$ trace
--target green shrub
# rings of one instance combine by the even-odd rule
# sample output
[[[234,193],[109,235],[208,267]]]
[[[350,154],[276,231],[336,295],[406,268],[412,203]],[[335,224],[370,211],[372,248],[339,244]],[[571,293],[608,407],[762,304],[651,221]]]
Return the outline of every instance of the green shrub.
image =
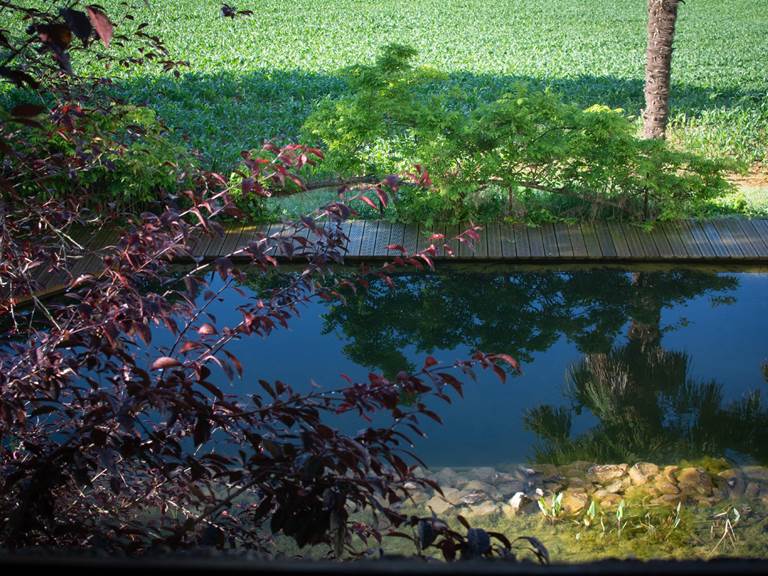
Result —
[[[373,65],[353,67],[346,72],[349,94],[322,102],[304,124],[304,137],[321,142],[327,149],[327,166],[345,175],[403,172],[418,162],[427,168],[435,185],[430,191],[407,189],[397,203],[398,217],[405,220],[482,218],[500,214],[557,218],[565,215],[641,219],[670,219],[698,212],[707,201],[731,189],[723,174],[730,164],[671,149],[665,142],[638,139],[634,122],[621,111],[598,105],[583,109],[565,103],[552,94],[520,86],[490,104],[471,105],[465,95],[436,88],[443,76],[433,70],[411,66],[415,51],[401,45],[388,45]],[[502,193],[493,194],[482,196],[491,188]]]
[[[50,156],[64,159],[59,165],[69,165],[71,169],[47,174],[44,189],[51,195],[61,197],[84,191],[101,202],[114,204],[117,208],[140,207],[158,199],[164,191],[175,192],[179,184],[195,165],[196,160],[188,147],[162,124],[150,108],[126,105],[116,105],[101,113],[92,113],[75,118],[71,125],[65,128],[61,122],[54,122],[57,112],[40,121],[43,127],[21,126],[21,136],[26,143],[26,153],[40,157]],[[38,175],[32,170],[18,184],[17,188],[21,193],[40,194],[40,181],[33,182]]]

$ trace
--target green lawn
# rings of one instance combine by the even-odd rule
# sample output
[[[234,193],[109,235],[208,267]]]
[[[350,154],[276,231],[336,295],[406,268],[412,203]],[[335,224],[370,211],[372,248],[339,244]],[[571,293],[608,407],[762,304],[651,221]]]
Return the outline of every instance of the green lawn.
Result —
[[[352,63],[371,62],[381,45],[393,42],[407,43],[420,50],[419,61],[450,73],[453,82],[483,100],[492,97],[517,81],[555,88],[567,99],[585,106],[601,102],[637,115],[641,107],[645,41],[645,0],[314,0],[236,0],[237,8],[255,10],[256,16],[231,20],[220,17],[218,0],[166,0],[148,3],[154,9],[140,8],[138,21],[149,21],[151,30],[165,39],[174,56],[189,60],[192,67],[179,79],[146,69],[130,69],[117,82],[122,93],[156,108],[168,123],[187,134],[218,170],[230,168],[243,148],[256,146],[264,138],[292,139],[316,100],[344,89],[337,72]],[[689,148],[713,154],[727,153],[751,162],[765,162],[768,157],[768,0],[697,0],[681,5],[673,75],[674,139]],[[113,14],[120,9],[118,0],[101,0]]]

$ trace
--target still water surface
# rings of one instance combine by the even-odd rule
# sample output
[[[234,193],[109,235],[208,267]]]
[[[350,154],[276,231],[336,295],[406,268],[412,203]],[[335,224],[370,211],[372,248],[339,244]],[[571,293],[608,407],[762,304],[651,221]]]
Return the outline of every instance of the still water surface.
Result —
[[[502,384],[491,374],[481,374],[478,383],[467,382],[464,399],[438,408],[445,425],[424,421],[429,438],[420,440],[415,450],[431,466],[474,466],[537,461],[560,463],[579,460],[610,462],[648,460],[660,463],[710,456],[723,457],[736,462],[768,464],[768,273],[674,270],[633,272],[619,269],[535,270],[445,268],[441,273],[397,276],[394,290],[375,283],[367,293],[351,296],[346,304],[315,303],[303,308],[301,317],[265,340],[250,338],[235,343],[231,349],[244,364],[244,378],[231,384],[231,392],[251,392],[249,381],[281,379],[298,389],[310,390],[310,379],[330,390],[342,384],[340,373],[365,380],[369,371],[389,373],[420,367],[428,353],[443,361],[465,358],[474,350],[509,353],[520,361],[523,373]],[[233,292],[214,311],[220,324],[236,323],[231,300],[243,298]],[[249,298],[264,289],[255,282],[242,286]]]

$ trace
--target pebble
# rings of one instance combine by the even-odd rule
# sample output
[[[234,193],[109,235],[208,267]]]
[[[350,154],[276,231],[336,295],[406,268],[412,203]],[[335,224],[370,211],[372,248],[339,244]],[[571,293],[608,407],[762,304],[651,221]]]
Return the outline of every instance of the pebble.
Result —
[[[638,499],[659,506],[674,506],[682,500],[695,502],[701,505],[714,506],[727,499],[747,498],[753,500],[759,499],[768,505],[768,468],[754,466],[724,470],[715,476],[699,467],[659,466],[649,462],[594,465],[586,462],[575,462],[561,467],[551,465],[521,466],[500,471],[490,467],[471,469],[440,468],[433,476],[443,489],[444,497],[415,490],[413,496],[416,503],[429,507],[438,515],[459,512],[475,517],[500,513],[509,518],[526,513],[538,513],[537,499],[563,493],[562,508],[567,515],[578,516],[589,506],[590,500],[596,500],[604,509],[615,508],[623,499]]]

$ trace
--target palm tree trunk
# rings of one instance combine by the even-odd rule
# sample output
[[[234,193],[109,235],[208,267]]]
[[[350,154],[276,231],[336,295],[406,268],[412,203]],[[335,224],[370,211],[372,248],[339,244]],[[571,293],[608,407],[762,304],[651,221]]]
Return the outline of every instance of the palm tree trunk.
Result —
[[[648,25],[647,56],[645,82],[645,102],[646,106],[643,112],[643,137],[664,139],[669,113],[669,106],[668,102],[670,89],[671,63],[673,48],[673,42],[678,6],[681,0],[648,0]]]

